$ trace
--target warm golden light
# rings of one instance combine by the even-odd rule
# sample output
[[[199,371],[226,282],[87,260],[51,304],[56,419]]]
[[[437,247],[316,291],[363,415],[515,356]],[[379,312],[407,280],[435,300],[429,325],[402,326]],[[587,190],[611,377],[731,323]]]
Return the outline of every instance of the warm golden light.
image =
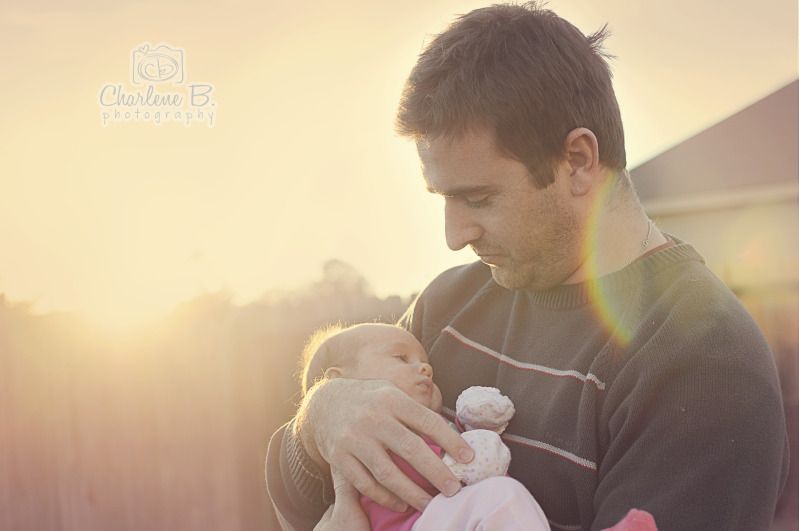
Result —
[[[0,87],[3,112],[0,146],[0,247],[5,251],[0,271],[0,291],[13,300],[31,300],[38,311],[78,310],[116,326],[141,322],[169,311],[176,303],[206,292],[228,290],[241,302],[273,289],[289,289],[311,281],[328,258],[341,258],[361,270],[379,294],[416,292],[446,267],[473,259],[468,251],[453,255],[444,246],[442,205],[424,193],[413,144],[393,134],[394,111],[405,79],[424,43],[454,17],[483,3],[452,1],[434,4],[316,3],[239,2],[223,7],[180,2],[159,6],[157,15],[135,6],[16,2],[0,7],[4,26],[0,33],[6,77]],[[774,46],[795,50],[795,31],[780,12],[764,12],[763,31],[749,24],[748,6],[727,4],[723,21],[708,7],[690,5],[695,20],[685,26],[680,6],[662,7],[644,28],[637,10],[618,0],[599,8],[586,1],[556,1],[551,7],[589,33],[609,21],[614,34],[606,45],[615,56],[616,83],[627,132],[631,165],[765,94],[796,73],[791,53],[773,53]],[[135,63],[134,56],[146,42],[152,52],[160,42],[182,50],[185,84],[156,84],[157,92],[187,94],[191,83],[211,83],[216,106],[212,125],[196,117],[190,126],[167,120],[103,122],[99,97],[107,104],[136,97],[135,77],[171,74],[174,65],[163,55]],[[702,79],[692,94],[680,93],[687,77]],[[710,19],[718,46],[706,47]],[[714,64],[713,76],[705,76],[707,64]]]

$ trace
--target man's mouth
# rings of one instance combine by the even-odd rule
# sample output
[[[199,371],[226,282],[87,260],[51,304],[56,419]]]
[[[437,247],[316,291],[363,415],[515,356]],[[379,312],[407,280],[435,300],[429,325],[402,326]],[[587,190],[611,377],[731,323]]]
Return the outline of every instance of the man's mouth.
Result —
[[[488,265],[496,265],[502,261],[504,255],[499,252],[492,252],[484,248],[479,248],[473,245],[471,247],[473,251],[483,263],[485,263]]]
[[[491,254],[477,254],[482,262],[488,265],[497,265],[501,261],[502,257],[501,255]]]

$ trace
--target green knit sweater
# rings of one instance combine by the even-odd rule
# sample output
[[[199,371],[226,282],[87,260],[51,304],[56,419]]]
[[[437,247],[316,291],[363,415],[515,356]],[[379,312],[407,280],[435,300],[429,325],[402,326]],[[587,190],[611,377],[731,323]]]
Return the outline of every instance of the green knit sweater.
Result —
[[[451,415],[458,393],[472,385],[495,386],[512,399],[517,411],[503,437],[513,454],[509,474],[523,483],[540,503],[554,530],[599,530],[616,524],[633,507],[651,512],[661,530],[768,530],[788,470],[787,437],[778,379],[770,351],[756,325],[731,292],[705,266],[701,258],[689,245],[679,242],[594,282],[561,286],[542,292],[504,289],[493,281],[489,268],[479,262],[445,271],[422,292],[401,322],[418,337],[428,351],[444,400],[445,412]],[[330,486],[287,430],[281,428],[272,439],[267,466],[267,483],[278,512],[298,529],[311,528],[330,499]]]

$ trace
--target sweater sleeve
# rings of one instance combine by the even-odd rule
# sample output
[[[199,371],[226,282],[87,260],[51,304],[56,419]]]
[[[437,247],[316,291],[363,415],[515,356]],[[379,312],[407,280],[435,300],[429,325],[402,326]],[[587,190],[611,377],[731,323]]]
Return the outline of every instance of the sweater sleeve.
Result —
[[[606,451],[598,469],[592,530],[610,527],[632,508],[647,510],[654,516],[659,530],[766,530],[771,527],[775,506],[788,472],[787,435],[778,379],[769,349],[750,317],[742,309],[738,315],[721,315],[717,312],[691,312],[666,319],[644,345],[622,366],[606,396],[603,421]]]
[[[293,420],[278,429],[272,436],[268,447],[265,468],[267,490],[282,526],[293,531],[312,530],[321,518],[327,508],[334,500],[334,492],[331,479],[323,473],[308,455],[299,439],[294,433]]]

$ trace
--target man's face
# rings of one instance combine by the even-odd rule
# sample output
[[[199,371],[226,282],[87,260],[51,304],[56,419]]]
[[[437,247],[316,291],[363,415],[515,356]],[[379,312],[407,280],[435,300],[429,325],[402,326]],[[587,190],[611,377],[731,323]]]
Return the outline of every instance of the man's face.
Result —
[[[495,146],[492,134],[486,131],[475,131],[458,138],[443,138],[417,145],[428,190],[445,197],[445,219],[447,244],[454,251],[469,245],[485,264],[490,265],[493,278],[500,285],[509,289],[526,288],[539,290],[553,287],[565,281],[580,266],[581,241],[578,217],[572,203],[568,177],[557,173],[567,171],[563,165],[557,167],[554,183],[544,189],[535,188],[530,178],[528,170],[522,163],[501,154]]]

